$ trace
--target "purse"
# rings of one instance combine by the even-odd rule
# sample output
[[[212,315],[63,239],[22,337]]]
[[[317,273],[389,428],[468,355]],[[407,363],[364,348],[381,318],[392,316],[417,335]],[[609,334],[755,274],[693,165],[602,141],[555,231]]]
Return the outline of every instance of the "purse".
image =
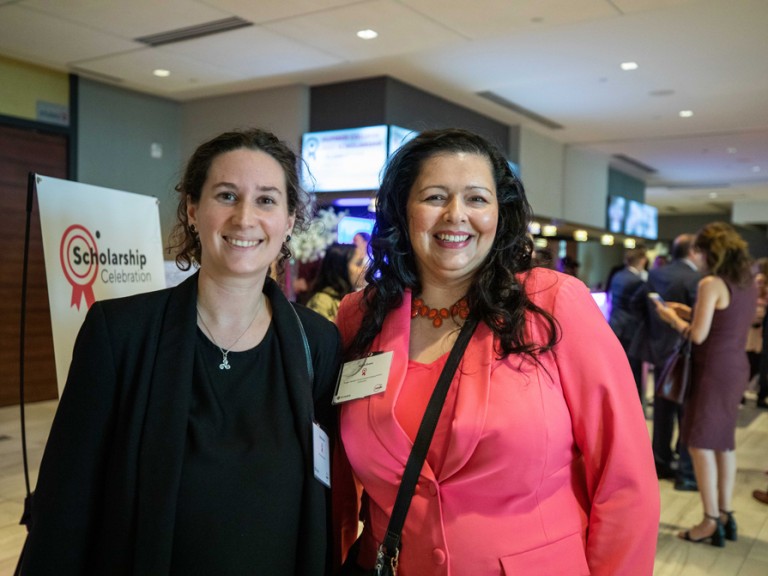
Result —
[[[691,341],[688,339],[681,339],[672,355],[668,358],[662,371],[659,380],[656,384],[655,391],[656,396],[666,399],[677,404],[683,404],[687,396],[690,389],[691,371]]]
[[[357,564],[357,554],[360,543],[359,537],[352,546],[342,567],[341,575],[378,576],[396,576],[399,559],[401,533],[417,481],[427,454],[451,382],[466,347],[477,325],[477,319],[468,319],[463,326],[451,351],[431,396],[408,458],[385,536],[377,551],[375,566],[372,570],[362,569]]]

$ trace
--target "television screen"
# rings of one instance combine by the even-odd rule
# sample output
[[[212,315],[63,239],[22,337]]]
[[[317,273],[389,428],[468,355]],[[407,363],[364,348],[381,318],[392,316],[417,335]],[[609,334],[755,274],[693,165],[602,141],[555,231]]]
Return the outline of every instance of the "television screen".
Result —
[[[627,206],[627,210],[624,228],[624,233],[628,235],[632,235],[647,239],[655,240],[658,236],[658,211],[656,207],[635,201],[629,200]]]
[[[389,137],[388,156],[391,156],[395,152],[404,144],[419,134],[417,131],[415,131],[394,125],[389,125]]]
[[[348,216],[344,216],[338,221],[337,238],[337,242],[344,244],[352,244],[354,236],[360,232],[365,232],[371,235],[374,224],[374,220],[366,218]]]
[[[302,136],[302,185],[311,192],[335,192],[365,190],[376,190],[379,186],[380,171],[387,160],[388,130],[386,125],[307,133]]]
[[[607,227],[610,232],[619,234],[624,232],[624,225],[626,217],[628,199],[620,196],[608,196],[607,217]]]

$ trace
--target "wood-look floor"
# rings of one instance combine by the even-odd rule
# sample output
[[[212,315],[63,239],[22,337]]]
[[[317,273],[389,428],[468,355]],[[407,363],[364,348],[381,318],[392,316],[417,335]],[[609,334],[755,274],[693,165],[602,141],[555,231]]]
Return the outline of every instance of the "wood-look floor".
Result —
[[[662,508],[654,576],[768,576],[768,505],[759,503],[751,497],[753,489],[768,489],[768,411],[755,409],[752,399],[742,410],[737,436],[737,450],[738,468],[734,505],[739,526],[739,542],[728,542],[725,548],[716,548],[709,545],[687,543],[674,537],[678,529],[691,527],[700,520],[702,513],[698,492],[675,492],[671,481],[660,481]],[[12,575],[25,533],[24,528],[18,525],[22,510],[25,488],[22,464],[19,407],[0,407],[0,576]],[[36,479],[37,468],[56,405],[55,401],[28,404],[26,412],[28,449],[32,486]]]

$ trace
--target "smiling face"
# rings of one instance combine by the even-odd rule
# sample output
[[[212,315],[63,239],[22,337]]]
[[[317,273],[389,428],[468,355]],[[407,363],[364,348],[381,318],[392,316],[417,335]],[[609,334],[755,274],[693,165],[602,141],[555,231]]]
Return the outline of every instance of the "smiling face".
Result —
[[[282,244],[294,226],[294,217],[289,214],[285,174],[280,164],[266,152],[242,148],[221,154],[212,161],[198,202],[187,204],[188,223],[197,227],[202,251],[201,268],[209,275],[221,277],[230,276],[265,277],[270,265],[278,257]]]
[[[410,239],[418,269],[422,282],[448,283],[469,282],[489,252],[493,244],[498,224],[499,210],[495,184],[490,163],[483,155],[461,152],[435,155],[425,160],[409,194],[406,210]]]

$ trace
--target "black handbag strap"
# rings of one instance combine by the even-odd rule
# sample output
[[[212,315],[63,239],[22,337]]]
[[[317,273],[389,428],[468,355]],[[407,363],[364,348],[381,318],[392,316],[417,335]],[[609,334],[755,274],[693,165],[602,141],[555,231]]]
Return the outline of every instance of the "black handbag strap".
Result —
[[[396,555],[399,547],[401,533],[412,498],[414,490],[426,457],[451,382],[466,347],[477,325],[477,321],[473,319],[468,319],[463,326],[451,351],[431,396],[407,462],[384,540],[382,544],[386,553],[392,556]]]

